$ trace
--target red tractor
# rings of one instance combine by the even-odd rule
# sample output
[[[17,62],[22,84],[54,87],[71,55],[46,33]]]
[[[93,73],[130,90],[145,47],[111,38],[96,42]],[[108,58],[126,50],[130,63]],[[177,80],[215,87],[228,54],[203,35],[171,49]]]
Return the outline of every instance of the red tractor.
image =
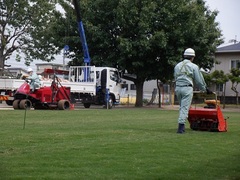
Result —
[[[74,109],[74,105],[71,103],[70,94],[70,87],[66,87],[62,86],[57,76],[54,76],[53,80],[50,87],[45,86],[35,90],[33,92],[31,91],[29,83],[27,81],[18,88],[14,96],[13,107],[15,109],[29,109],[33,107],[35,109],[56,109],[61,110]]]

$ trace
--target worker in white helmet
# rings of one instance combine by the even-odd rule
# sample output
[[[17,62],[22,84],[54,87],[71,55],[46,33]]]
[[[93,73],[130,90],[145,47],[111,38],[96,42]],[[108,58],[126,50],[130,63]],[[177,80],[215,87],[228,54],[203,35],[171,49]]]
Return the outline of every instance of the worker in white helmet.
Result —
[[[29,77],[27,77],[28,82],[29,80],[30,85],[30,89],[33,91],[36,89],[40,88],[41,85],[39,77],[36,73],[34,73],[32,68],[28,68],[27,73],[28,71]]]
[[[178,128],[177,133],[184,133],[185,131],[185,124],[188,117],[188,114],[190,106],[192,101],[193,93],[193,85],[194,83],[198,86],[199,90],[204,92],[211,93],[211,91],[207,89],[205,81],[200,71],[199,67],[195,64],[194,65],[193,61],[195,57],[195,51],[191,48],[187,48],[184,52],[183,57],[184,59],[175,66],[174,71],[175,85],[176,85],[175,89],[175,93],[179,102],[180,107],[179,109]]]

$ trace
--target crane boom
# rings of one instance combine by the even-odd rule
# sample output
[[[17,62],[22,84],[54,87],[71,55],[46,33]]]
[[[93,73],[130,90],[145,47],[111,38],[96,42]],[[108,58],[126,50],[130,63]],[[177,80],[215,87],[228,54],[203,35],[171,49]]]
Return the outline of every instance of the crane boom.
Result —
[[[82,45],[84,57],[84,62],[86,66],[89,66],[91,61],[90,55],[89,54],[88,47],[87,43],[84,29],[82,20],[81,18],[80,9],[79,5],[78,0],[73,0],[73,4],[76,12],[78,27],[80,38]]]

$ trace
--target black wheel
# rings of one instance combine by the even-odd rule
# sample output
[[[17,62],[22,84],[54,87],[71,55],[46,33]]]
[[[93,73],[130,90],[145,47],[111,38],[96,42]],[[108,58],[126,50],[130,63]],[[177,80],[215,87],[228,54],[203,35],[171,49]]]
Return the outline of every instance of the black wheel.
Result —
[[[13,107],[16,111],[16,109],[20,109],[19,106],[19,104],[20,100],[14,100],[13,103]]]
[[[195,121],[191,123],[190,128],[193,130],[198,130],[199,124],[198,126],[198,122]]]
[[[67,100],[60,100],[58,103],[58,109],[61,110],[65,110],[70,109],[70,102]]]
[[[218,131],[218,123],[217,122],[214,122],[211,124],[210,131]]]
[[[19,108],[22,109],[29,109],[27,110],[31,109],[32,105],[31,101],[27,99],[23,99],[25,100],[21,100],[19,104]]]
[[[6,100],[6,104],[10,106],[14,105],[13,104],[13,100]]]
[[[85,103],[83,104],[85,108],[90,108],[91,104],[89,103]]]

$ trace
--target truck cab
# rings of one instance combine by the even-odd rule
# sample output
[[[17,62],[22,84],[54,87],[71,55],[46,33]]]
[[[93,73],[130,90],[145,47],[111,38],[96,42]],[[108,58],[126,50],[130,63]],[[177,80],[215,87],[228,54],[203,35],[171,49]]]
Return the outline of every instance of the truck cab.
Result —
[[[116,68],[108,67],[83,66],[71,66],[69,69],[69,80],[72,85],[72,94],[75,99],[79,99],[83,104],[85,108],[89,108],[91,104],[102,105],[107,105],[110,109],[114,104],[118,104],[120,101],[120,94],[122,89],[121,78],[119,73]],[[75,88],[73,87],[74,83],[77,87]],[[76,89],[76,91],[73,90]]]

